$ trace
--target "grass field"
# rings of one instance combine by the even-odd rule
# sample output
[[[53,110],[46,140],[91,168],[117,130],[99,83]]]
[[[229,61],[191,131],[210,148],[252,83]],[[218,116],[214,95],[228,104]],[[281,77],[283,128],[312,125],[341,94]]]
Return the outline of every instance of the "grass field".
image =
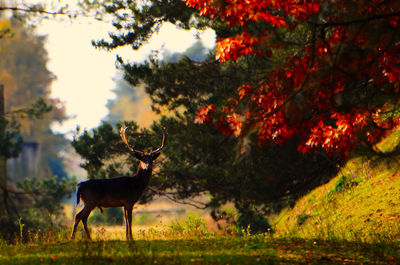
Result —
[[[65,239],[47,239],[43,242],[12,245],[4,244],[0,246],[0,264],[97,264],[398,264],[400,256],[398,244],[373,244],[332,241],[290,240],[273,238],[263,235],[252,236],[248,235],[222,236],[211,235],[203,236],[183,236],[178,234],[170,235],[168,239],[162,234],[160,239],[145,239],[143,235],[137,235],[137,239],[131,242],[118,240],[97,240],[93,241],[79,240],[71,242]],[[157,237],[154,233],[151,237]]]
[[[400,260],[400,241],[391,241],[368,243],[330,240],[283,238],[275,237],[269,233],[253,235],[247,230],[210,232],[203,218],[195,215],[189,215],[186,219],[173,222],[168,225],[161,225],[150,228],[135,230],[134,241],[124,241],[124,227],[108,227],[96,226],[92,228],[93,241],[86,241],[81,230],[77,239],[73,241],[69,240],[70,230],[56,233],[51,232],[31,235],[30,239],[26,242],[13,245],[0,242],[0,264],[71,264],[75,265],[82,264],[397,264]]]

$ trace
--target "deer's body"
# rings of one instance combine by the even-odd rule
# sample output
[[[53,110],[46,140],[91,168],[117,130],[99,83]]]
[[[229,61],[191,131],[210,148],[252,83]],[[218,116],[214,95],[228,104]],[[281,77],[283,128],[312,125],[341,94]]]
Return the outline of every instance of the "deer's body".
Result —
[[[82,182],[78,184],[77,198],[78,204],[80,197],[86,206],[101,207],[124,207],[136,203],[147,186],[146,182],[135,176],[133,177],[122,177],[110,179],[95,179]],[[97,192],[92,192],[94,188]]]
[[[94,179],[82,182],[78,184],[77,195],[77,205],[81,198],[85,206],[76,216],[72,234],[72,238],[75,238],[76,229],[80,221],[82,221],[87,236],[90,240],[90,235],[87,226],[87,220],[92,210],[98,206],[102,212],[102,207],[123,207],[126,227],[126,235],[127,239],[132,239],[132,213],[133,207],[147,187],[151,178],[152,170],[152,162],[159,156],[164,144],[166,133],[164,128],[162,146],[154,151],[147,154],[132,149],[126,140],[125,133],[126,128],[123,129],[121,129],[121,136],[123,140],[134,154],[136,158],[140,161],[137,173],[133,176],[127,176],[109,179]]]

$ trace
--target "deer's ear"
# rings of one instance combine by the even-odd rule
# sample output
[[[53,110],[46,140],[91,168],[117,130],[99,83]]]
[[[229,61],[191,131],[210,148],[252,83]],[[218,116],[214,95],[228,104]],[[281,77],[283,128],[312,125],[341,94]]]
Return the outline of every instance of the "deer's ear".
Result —
[[[152,156],[153,160],[157,159],[161,153],[159,151],[158,153],[154,153]]]
[[[134,152],[134,155],[138,160],[142,160],[143,156],[140,152]]]

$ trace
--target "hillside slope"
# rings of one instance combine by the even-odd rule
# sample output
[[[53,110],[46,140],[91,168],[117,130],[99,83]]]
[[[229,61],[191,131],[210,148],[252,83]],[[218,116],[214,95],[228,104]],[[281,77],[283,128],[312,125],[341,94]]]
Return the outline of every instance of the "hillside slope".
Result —
[[[369,242],[392,241],[400,241],[400,168],[398,163],[381,162],[372,167],[372,161],[363,161],[359,158],[351,160],[339,173],[337,177],[333,178],[330,182],[315,189],[298,201],[293,208],[283,210],[272,222],[276,236],[289,236],[305,238],[334,239],[356,240]]]

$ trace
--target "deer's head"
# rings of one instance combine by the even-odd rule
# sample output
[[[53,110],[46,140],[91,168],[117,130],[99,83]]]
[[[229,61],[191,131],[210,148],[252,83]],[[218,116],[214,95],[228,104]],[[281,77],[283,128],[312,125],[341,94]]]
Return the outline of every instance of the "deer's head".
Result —
[[[149,169],[147,168],[151,167],[153,161],[158,158],[161,152],[161,151],[164,147],[165,142],[167,134],[166,129],[167,128],[163,128],[163,131],[162,142],[161,146],[154,150],[149,152],[150,153],[145,153],[142,151],[135,150],[128,142],[126,135],[127,126],[122,126],[120,130],[120,135],[123,141],[127,146],[130,151],[134,153],[134,155],[140,162],[140,168],[145,169]]]

